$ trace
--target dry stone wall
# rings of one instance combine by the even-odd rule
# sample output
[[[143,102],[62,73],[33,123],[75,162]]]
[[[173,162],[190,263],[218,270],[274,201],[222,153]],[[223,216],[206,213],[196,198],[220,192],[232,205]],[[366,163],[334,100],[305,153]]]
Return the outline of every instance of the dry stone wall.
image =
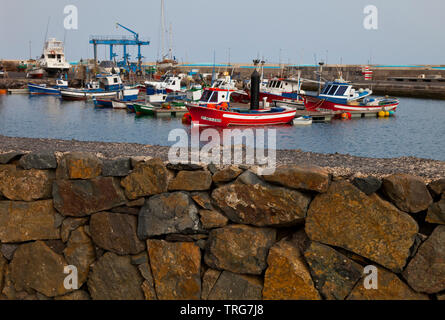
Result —
[[[163,163],[160,159],[130,158],[108,159],[80,152],[62,154],[44,153],[40,154],[0,153],[0,299],[197,299],[311,299],[358,299],[443,299],[445,290],[445,178],[426,184],[416,176],[397,174],[383,178],[363,177],[348,180],[331,176],[324,168],[288,166],[279,167],[273,175],[259,176],[254,168],[231,166],[224,167]],[[366,287],[366,266],[374,266],[377,273],[377,288]],[[77,287],[67,281],[73,266],[76,270]]]

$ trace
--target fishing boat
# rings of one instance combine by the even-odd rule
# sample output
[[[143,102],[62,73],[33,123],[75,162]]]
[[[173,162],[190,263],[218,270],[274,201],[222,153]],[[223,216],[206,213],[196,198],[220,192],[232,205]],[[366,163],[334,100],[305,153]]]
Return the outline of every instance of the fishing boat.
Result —
[[[117,97],[117,99],[113,99],[101,98],[93,97],[93,100],[95,107],[106,107],[118,109],[126,109],[126,102],[133,101],[138,99],[139,90],[137,89],[123,89],[122,91],[118,92]]]
[[[46,71],[42,68],[38,67],[34,67],[28,71],[26,77],[29,78],[39,79],[42,78],[45,72]]]
[[[336,111],[340,112],[361,111],[373,111],[377,112],[382,110],[385,111],[396,110],[399,104],[399,100],[396,98],[384,97],[370,97],[372,94],[372,90],[368,89],[363,89],[355,90],[351,84],[340,79],[335,81],[326,82],[319,95],[302,95],[306,109],[310,111]]]
[[[88,83],[86,88],[78,89],[72,88],[68,88],[61,91],[61,95],[64,100],[86,100],[96,98],[116,98],[123,87],[122,81],[119,75],[115,74],[109,75],[97,75],[96,78],[100,81],[91,81]]]
[[[207,88],[204,93],[199,103],[185,103],[190,115],[193,124],[224,127],[231,126],[275,125],[282,124],[287,124],[291,123],[295,116],[297,110],[286,107],[275,107],[256,110],[236,108],[231,108],[229,103],[230,99],[230,94],[236,90],[226,90],[214,88]]]
[[[148,115],[154,116],[154,111],[156,108],[156,107],[149,103],[144,104],[134,103],[133,102],[133,107],[135,112],[137,116]]]
[[[60,90],[63,89],[68,88],[68,81],[64,80],[60,78],[56,80],[56,85],[52,87],[49,87],[45,84],[40,84],[28,83],[28,85],[29,93],[33,95],[58,95],[60,94]]]
[[[59,41],[54,38],[49,38],[45,43],[43,53],[41,57],[38,62],[41,68],[43,68],[46,72],[50,74],[54,74],[61,71],[66,72],[70,68],[70,64],[65,60],[64,47],[63,42]]]
[[[294,125],[311,125],[313,121],[311,116],[301,116],[296,118],[292,121]]]
[[[151,95],[160,94],[168,94],[166,93],[181,91],[181,80],[179,77],[173,76],[167,76],[161,81],[147,81],[145,82],[146,88],[146,94],[147,96]]]

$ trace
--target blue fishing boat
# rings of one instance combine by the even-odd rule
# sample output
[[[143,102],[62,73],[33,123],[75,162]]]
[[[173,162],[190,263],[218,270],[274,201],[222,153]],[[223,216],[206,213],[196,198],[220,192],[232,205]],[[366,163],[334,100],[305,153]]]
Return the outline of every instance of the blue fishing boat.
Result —
[[[45,84],[40,84],[28,83],[29,94],[34,95],[59,95],[61,89],[68,88],[68,82],[60,78],[56,80],[56,86],[50,87],[49,87]]]
[[[97,98],[114,98],[118,97],[119,92],[124,88],[122,81],[119,75],[115,74],[111,74],[109,75],[97,75],[98,82],[95,81],[90,83],[86,88],[79,89],[71,88],[66,89],[61,91],[62,99],[67,100],[85,100]]]

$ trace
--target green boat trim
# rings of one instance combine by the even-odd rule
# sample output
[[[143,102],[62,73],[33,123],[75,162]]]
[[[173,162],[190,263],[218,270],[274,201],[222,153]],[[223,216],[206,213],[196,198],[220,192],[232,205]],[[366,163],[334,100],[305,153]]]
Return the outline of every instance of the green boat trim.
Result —
[[[155,107],[151,105],[150,106],[135,103],[133,104],[135,112],[137,116],[144,115],[149,115],[153,116]]]

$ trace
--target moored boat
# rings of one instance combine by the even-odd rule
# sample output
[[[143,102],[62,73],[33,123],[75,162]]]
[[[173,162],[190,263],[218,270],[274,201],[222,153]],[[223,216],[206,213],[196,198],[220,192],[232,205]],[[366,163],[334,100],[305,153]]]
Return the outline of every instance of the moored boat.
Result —
[[[371,97],[373,91],[369,89],[363,89],[355,90],[350,83],[340,80],[336,81],[327,82],[319,95],[303,95],[305,108],[310,111],[326,111],[343,112],[360,111],[365,112],[370,111],[377,112],[381,110],[385,111],[396,110],[399,104],[399,100],[397,98],[385,97]]]
[[[118,97],[119,92],[123,89],[122,81],[119,75],[115,74],[111,74],[109,75],[98,75],[96,76],[99,81],[92,81],[88,84],[86,88],[78,89],[72,88],[68,88],[61,91],[61,95],[63,99],[68,100],[86,100],[96,98],[114,98]]]
[[[133,103],[134,110],[137,116],[148,115],[154,115],[154,109],[157,108],[149,103],[145,104]]]
[[[186,103],[186,106],[190,113],[191,119],[194,124],[223,127],[232,126],[274,125],[291,123],[295,116],[297,110],[286,107],[275,107],[255,110],[236,108],[230,108],[230,94],[235,90],[227,90],[212,88],[207,88],[204,93],[199,103]]]
[[[40,84],[28,83],[28,85],[29,93],[33,95],[59,95],[61,89],[69,87],[68,86],[68,82],[60,78],[56,80],[56,85],[53,87],[49,87],[45,84]]]

